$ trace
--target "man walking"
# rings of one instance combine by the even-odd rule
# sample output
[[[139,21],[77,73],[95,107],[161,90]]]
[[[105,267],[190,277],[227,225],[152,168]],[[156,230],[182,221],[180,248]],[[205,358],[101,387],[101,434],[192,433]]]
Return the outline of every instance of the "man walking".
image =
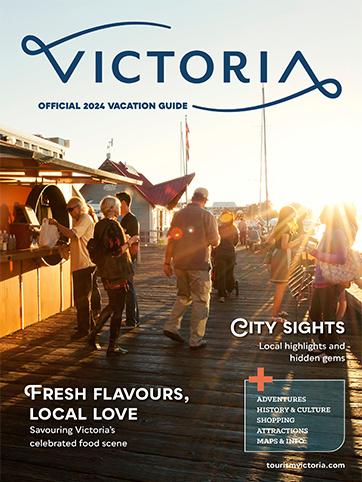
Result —
[[[169,278],[173,273],[173,268],[177,279],[177,298],[168,321],[164,325],[164,335],[181,344],[184,340],[179,333],[183,316],[188,306],[192,304],[189,344],[191,349],[199,349],[206,345],[204,338],[209,311],[211,285],[210,272],[210,247],[217,247],[220,241],[216,219],[213,215],[204,208],[208,199],[208,191],[203,188],[197,188],[194,193],[191,202],[186,207],[175,213],[169,230],[164,265],[164,272]]]
[[[92,319],[90,302],[93,282],[93,274],[96,266],[91,262],[87,248],[88,241],[93,237],[94,223],[88,214],[88,209],[85,203],[81,198],[73,197],[67,202],[67,210],[72,218],[72,228],[70,229],[60,224],[54,219],[50,219],[48,223],[57,225],[59,232],[70,239],[70,253],[71,267],[73,282],[73,289],[74,301],[77,312],[77,331],[72,337],[74,340],[82,338],[88,335],[94,324]]]
[[[135,215],[131,212],[130,208],[132,199],[130,195],[126,192],[121,192],[116,194],[116,196],[119,200],[121,204],[121,221],[120,223],[126,234],[130,237],[135,236],[139,236],[140,232],[140,229],[138,221]],[[132,278],[128,280],[128,291],[126,297],[126,328],[131,329],[139,326],[139,313],[136,293],[134,285],[133,274]],[[139,243],[134,243],[130,248],[130,254],[134,269],[137,262],[137,256],[139,247]]]

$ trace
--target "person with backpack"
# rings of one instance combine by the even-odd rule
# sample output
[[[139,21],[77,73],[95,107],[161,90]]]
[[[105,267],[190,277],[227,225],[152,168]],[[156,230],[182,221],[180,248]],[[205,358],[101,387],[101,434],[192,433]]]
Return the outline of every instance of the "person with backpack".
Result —
[[[105,217],[95,225],[94,232],[94,238],[90,240],[87,247],[91,258],[97,267],[97,274],[101,279],[108,296],[109,304],[101,313],[96,326],[88,338],[88,343],[97,348],[96,337],[99,332],[111,313],[109,344],[107,351],[107,356],[116,355],[127,353],[128,352],[116,344],[119,335],[121,324],[123,311],[126,299],[128,287],[128,281],[132,274],[132,264],[129,249],[135,243],[139,242],[139,236],[127,237],[117,219],[120,214],[120,202],[115,196],[107,196],[100,202],[100,209]]]

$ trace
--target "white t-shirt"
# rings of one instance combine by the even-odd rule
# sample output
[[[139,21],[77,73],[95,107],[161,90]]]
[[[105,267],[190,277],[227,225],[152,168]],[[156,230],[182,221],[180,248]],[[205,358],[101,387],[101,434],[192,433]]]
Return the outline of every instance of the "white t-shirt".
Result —
[[[72,230],[76,236],[75,238],[71,239],[70,244],[71,272],[87,268],[95,265],[91,261],[87,247],[88,241],[93,237],[94,227],[94,222],[88,214],[82,214],[78,220],[73,220]]]

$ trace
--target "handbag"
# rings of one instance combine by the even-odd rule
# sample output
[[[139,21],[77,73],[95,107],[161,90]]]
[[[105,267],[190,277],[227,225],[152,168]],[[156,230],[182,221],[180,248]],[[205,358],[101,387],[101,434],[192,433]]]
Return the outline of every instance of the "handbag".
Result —
[[[130,261],[128,253],[126,253],[117,256],[113,256],[109,254],[105,255],[103,262],[97,265],[99,277],[112,281],[126,281],[134,274],[132,265]]]
[[[359,279],[362,275],[362,257],[360,253],[351,249],[348,249],[347,258],[345,264],[332,264],[324,262],[319,262],[323,278],[330,284],[345,284],[350,282],[356,279]]]

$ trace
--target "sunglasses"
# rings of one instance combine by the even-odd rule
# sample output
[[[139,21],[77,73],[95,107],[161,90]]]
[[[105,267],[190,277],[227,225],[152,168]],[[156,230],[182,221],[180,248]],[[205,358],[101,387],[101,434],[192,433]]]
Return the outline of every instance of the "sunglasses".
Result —
[[[77,205],[72,207],[67,207],[67,212],[70,213],[75,209],[80,206]]]

